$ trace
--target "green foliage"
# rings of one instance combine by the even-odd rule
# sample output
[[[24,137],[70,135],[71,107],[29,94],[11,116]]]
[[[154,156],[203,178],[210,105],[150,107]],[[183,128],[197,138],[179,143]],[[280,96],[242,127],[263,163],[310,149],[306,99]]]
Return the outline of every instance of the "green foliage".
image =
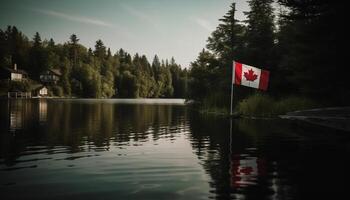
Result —
[[[82,86],[82,93],[84,97],[97,98],[98,98],[102,97],[101,82],[101,76],[91,65],[87,64],[83,64],[82,67],[78,67],[75,76]]]
[[[30,90],[30,85],[29,81],[25,80],[23,81],[11,81],[9,85],[9,91],[14,91],[29,92]]]
[[[271,117],[287,113],[293,111],[306,109],[315,108],[318,104],[311,100],[307,98],[297,97],[288,97],[277,100],[267,95],[263,95],[258,93],[247,98],[243,100],[238,104],[236,109],[238,113],[248,116]]]
[[[246,47],[243,55],[242,61],[251,65],[256,66],[262,66],[266,69],[274,71],[274,64],[273,60],[275,59],[273,54],[274,48],[274,41],[275,37],[274,30],[274,18],[272,4],[273,0],[250,0],[248,1],[251,11],[244,13],[247,17],[247,25],[246,32],[244,38],[246,42]]]
[[[71,86],[70,79],[69,81],[70,69],[70,63],[68,59],[66,58],[65,58],[62,64],[61,70],[62,74],[61,81],[60,79],[60,84],[62,87],[64,92],[67,96],[71,96],[71,90],[72,92]]]
[[[347,85],[347,73],[341,73],[347,71],[346,50],[345,41],[347,40],[344,29],[344,21],[346,18],[346,5],[342,2],[335,3],[331,1],[297,1],[293,0],[287,1],[279,1],[291,11],[282,13],[279,21],[280,25],[278,49],[281,53],[279,62],[280,66],[287,78],[287,82],[291,90],[297,93],[303,94],[329,104],[348,105],[350,98],[350,92]],[[328,98],[318,98],[325,96]]]
[[[127,97],[131,98],[172,97],[185,97],[187,86],[187,71],[182,69],[172,58],[171,64],[162,64],[156,55],[152,65],[148,61],[145,55],[140,55],[136,53],[133,57],[122,48],[113,56],[111,50],[105,46],[101,39],[95,42],[95,49],[88,49],[79,43],[79,39],[77,35],[73,34],[70,36],[69,41],[63,44],[56,44],[52,38],[49,41],[43,40],[38,32],[34,36],[32,42],[14,27],[10,26],[4,31],[0,30],[0,66],[12,67],[15,62],[19,68],[27,71],[31,79],[39,81],[39,74],[48,69],[60,69],[62,75],[57,85],[63,91],[57,96],[72,96],[96,98]]]
[[[250,11],[244,13],[248,19],[242,23],[235,19],[235,3],[232,4],[228,12],[224,15],[215,31],[210,35],[206,46],[208,50],[203,49],[196,61],[192,62],[189,74],[189,98],[195,100],[207,110],[212,108],[218,110],[227,108],[230,104],[230,91],[232,76],[232,60],[239,61],[246,64],[269,70],[270,74],[268,96],[254,96],[238,104],[241,111],[248,114],[271,115],[305,107],[310,107],[313,103],[307,99],[313,99],[325,105],[348,105],[350,100],[350,92],[347,81],[347,65],[345,61],[345,44],[346,38],[344,29],[345,19],[345,4],[316,0],[311,1],[279,0],[279,14],[276,21],[271,0],[249,0]],[[252,94],[253,89],[244,87],[236,86],[234,94],[236,103]],[[288,96],[302,96],[306,98],[297,98]],[[276,102],[275,98],[283,99]]]
[[[207,47],[209,51],[204,49],[200,52],[196,61],[192,62],[189,74],[190,79],[189,82],[189,97],[198,101],[210,101],[213,99],[208,96],[221,96],[221,106],[216,100],[209,104],[215,104],[216,107],[225,108],[230,100],[230,88],[232,69],[232,60],[238,60],[242,59],[243,51],[246,42],[244,39],[244,35],[246,31],[245,26],[239,24],[235,17],[235,4],[233,3],[230,8],[230,9],[222,19],[220,19],[221,22],[217,28],[208,39]]]
[[[187,70],[182,70],[180,66],[176,64],[174,58],[172,58],[169,65],[170,72],[172,77],[171,76],[173,91],[173,97],[178,98],[185,98],[187,95],[187,90],[188,74]]]
[[[98,40],[97,42],[96,40],[94,55],[101,60],[105,58],[106,54],[106,48],[103,43],[102,40]]]
[[[120,79],[119,85],[121,89],[119,91],[120,96],[123,97],[133,98],[138,97],[137,85],[137,81],[135,76],[129,71],[124,71]]]
[[[226,99],[222,98],[223,94],[215,92],[213,92],[213,93],[206,96],[201,102],[199,106],[199,109],[201,113],[210,113],[227,115],[229,114],[228,103],[230,102],[225,102]],[[225,105],[227,106],[222,106]]]
[[[7,96],[8,94],[8,92],[30,92],[31,87],[31,83],[30,82],[26,80],[22,81],[16,81],[0,80],[0,97],[3,96]]]
[[[110,98],[111,97],[115,94],[115,90],[113,86],[114,86],[114,77],[113,75],[109,70],[106,75],[102,80],[102,89],[101,87],[102,91],[101,90],[102,94],[102,97],[106,98]]]
[[[49,90],[53,91],[52,92],[52,94],[53,96],[62,97],[64,96],[63,89],[62,87],[58,86],[51,86],[53,87],[49,87]]]
[[[266,95],[262,95],[258,94],[249,97],[240,102],[237,107],[237,111],[242,114],[244,115],[259,116],[270,116],[276,114],[274,108],[275,101],[270,97]]]

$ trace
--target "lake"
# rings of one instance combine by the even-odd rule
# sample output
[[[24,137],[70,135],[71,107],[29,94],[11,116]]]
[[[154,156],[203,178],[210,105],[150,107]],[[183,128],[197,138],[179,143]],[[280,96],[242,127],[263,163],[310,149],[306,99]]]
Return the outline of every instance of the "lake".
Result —
[[[0,199],[7,199],[167,199],[340,199],[348,188],[348,167],[350,147],[350,134],[292,121],[278,120],[229,119],[221,117],[199,115],[184,104],[182,100],[105,100],[33,99],[31,100],[0,100]]]

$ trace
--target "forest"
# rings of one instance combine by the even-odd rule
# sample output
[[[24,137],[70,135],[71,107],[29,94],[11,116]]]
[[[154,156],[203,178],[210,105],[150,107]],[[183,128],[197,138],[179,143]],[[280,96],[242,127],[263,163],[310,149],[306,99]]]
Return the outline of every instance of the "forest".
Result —
[[[63,44],[56,44],[52,38],[49,40],[42,40],[38,32],[30,39],[14,26],[8,26],[6,30],[0,30],[0,66],[11,68],[15,64],[21,69],[26,71],[29,75],[28,80],[15,83],[5,86],[7,82],[2,81],[1,89],[8,89],[15,88],[27,91],[30,91],[30,86],[36,83],[40,83],[39,75],[47,69],[59,69],[62,74],[60,81],[55,85],[48,85],[53,96],[96,98],[109,98],[113,97],[124,98],[184,98],[187,93],[187,86],[188,72],[175,62],[174,58],[162,60],[156,55],[155,55],[151,64],[145,55],[140,55],[137,53],[133,56],[121,48],[113,56],[110,49],[105,46],[102,40],[97,40],[94,49],[88,48],[79,43],[78,35],[72,34],[67,42]]]
[[[58,85],[51,87],[56,96],[102,98],[185,98],[194,100],[204,107],[214,107],[228,110],[230,102],[232,62],[236,61],[261,68],[270,71],[269,89],[265,92],[243,87],[234,86],[234,105],[251,96],[262,94],[275,100],[293,97],[309,99],[316,101],[322,105],[347,105],[350,99],[347,69],[345,50],[346,33],[345,28],[345,6],[343,2],[327,0],[277,0],[248,0],[250,11],[244,12],[247,20],[241,21],[237,20],[235,16],[236,12],[235,3],[232,3],[226,14],[220,19],[220,23],[207,39],[207,44],[188,68],[179,66],[172,57],[170,60],[160,60],[156,54],[150,63],[146,56],[137,54],[131,55],[121,48],[113,55],[101,40],[96,41],[94,49],[84,47],[79,41],[78,36],[73,33],[65,44],[56,44],[53,39],[42,41],[39,32],[30,39],[14,26],[8,26],[6,30],[0,30],[0,66],[10,67],[15,63],[30,74],[30,80],[34,82],[39,81],[39,74],[49,68],[59,68],[63,75]]]
[[[230,104],[230,96],[232,65],[233,60],[270,71],[269,87],[266,92],[239,86],[234,87],[234,101],[235,105],[252,96],[263,96],[268,97],[265,105],[275,102],[271,100],[281,100],[292,97],[307,99],[316,102],[320,105],[347,105],[350,100],[350,92],[347,80],[347,64],[345,64],[345,31],[345,5],[342,1],[320,0],[280,0],[276,1],[270,0],[249,0],[250,11],[244,13],[246,17],[246,21],[240,21],[235,18],[236,10],[234,2],[228,12],[220,19],[220,23],[208,38],[206,47],[199,54],[197,59],[191,63],[189,87],[189,98],[198,100],[205,108],[223,108],[228,111]]]

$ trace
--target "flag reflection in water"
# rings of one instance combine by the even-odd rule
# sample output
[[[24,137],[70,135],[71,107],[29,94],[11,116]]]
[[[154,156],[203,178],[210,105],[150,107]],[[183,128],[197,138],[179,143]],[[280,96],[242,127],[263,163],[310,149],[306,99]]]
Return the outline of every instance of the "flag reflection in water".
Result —
[[[242,188],[250,186],[255,185],[257,184],[257,180],[259,176],[264,176],[266,173],[266,167],[265,169],[266,164],[264,160],[256,157],[250,156],[246,154],[233,154],[235,155],[231,155],[230,169],[231,179],[231,187],[234,188]]]

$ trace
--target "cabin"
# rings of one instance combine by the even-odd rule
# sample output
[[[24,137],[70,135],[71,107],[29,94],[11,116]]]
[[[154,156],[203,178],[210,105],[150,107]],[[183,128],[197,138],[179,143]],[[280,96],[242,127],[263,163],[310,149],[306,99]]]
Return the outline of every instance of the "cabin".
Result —
[[[48,96],[48,88],[46,86],[40,85],[35,85],[34,87],[33,85],[32,92],[32,96],[40,97],[44,97]]]
[[[57,84],[57,83],[60,79],[62,75],[60,70],[58,69],[51,69],[47,70],[40,74],[40,79],[42,83],[49,84]]]
[[[3,80],[17,81],[21,81],[26,79],[28,78],[28,74],[27,72],[23,70],[17,69],[17,65],[15,63],[13,67],[14,68],[0,67],[0,79]]]

